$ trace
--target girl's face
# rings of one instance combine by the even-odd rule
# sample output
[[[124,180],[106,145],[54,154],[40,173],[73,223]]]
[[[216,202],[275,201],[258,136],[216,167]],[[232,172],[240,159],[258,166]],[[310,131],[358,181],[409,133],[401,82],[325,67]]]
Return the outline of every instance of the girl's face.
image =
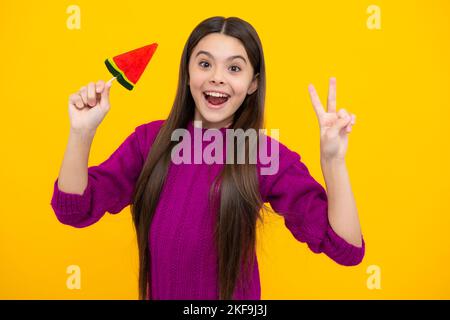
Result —
[[[189,86],[196,105],[195,116],[194,120],[201,120],[204,128],[219,128],[226,127],[231,124],[235,112],[241,105],[247,94],[252,94],[257,88],[257,77],[254,77],[254,71],[247,55],[244,47],[239,40],[233,37],[218,33],[211,33],[201,39],[193,51],[189,61]]]

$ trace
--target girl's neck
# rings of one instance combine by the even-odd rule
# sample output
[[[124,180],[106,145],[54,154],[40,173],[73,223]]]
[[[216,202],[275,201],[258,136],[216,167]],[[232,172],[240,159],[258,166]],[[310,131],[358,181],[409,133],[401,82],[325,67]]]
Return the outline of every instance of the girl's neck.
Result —
[[[199,119],[193,119],[195,120],[191,120],[191,124],[192,123],[194,127],[200,127],[205,129],[218,129],[227,128],[231,126],[232,122],[233,121],[229,121],[226,125],[206,125],[205,127],[205,121],[203,121]],[[197,126],[195,123],[195,121],[201,121],[201,122],[200,126]]]

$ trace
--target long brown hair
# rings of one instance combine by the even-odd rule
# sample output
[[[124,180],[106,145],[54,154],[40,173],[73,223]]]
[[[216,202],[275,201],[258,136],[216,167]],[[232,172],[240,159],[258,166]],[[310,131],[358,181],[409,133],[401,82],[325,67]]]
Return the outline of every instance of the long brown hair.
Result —
[[[150,288],[150,267],[149,234],[152,219],[168,170],[171,159],[171,150],[178,141],[171,141],[172,131],[178,128],[186,128],[189,122],[194,120],[195,104],[188,85],[189,78],[188,69],[190,56],[194,48],[203,37],[211,33],[220,33],[237,38],[243,44],[254,70],[254,75],[258,74],[258,90],[247,96],[234,115],[230,129],[254,129],[257,133],[263,126],[265,87],[266,83],[264,57],[260,40],[255,30],[248,22],[236,17],[211,17],[198,24],[189,37],[184,47],[181,59],[177,92],[173,106],[154,141],[137,182],[132,201],[131,210],[137,235],[139,255],[139,299],[146,299]],[[209,201],[218,213],[214,233],[218,257],[218,273],[219,299],[231,299],[238,279],[243,280],[249,278],[254,262],[256,238],[256,224],[258,217],[262,222],[261,209],[266,209],[259,193],[259,181],[255,164],[250,164],[246,157],[245,163],[237,165],[227,162],[212,184],[209,195]],[[234,144],[234,155],[244,152],[249,155],[249,142],[246,138],[244,144]],[[244,266],[245,272],[241,274],[241,266]]]

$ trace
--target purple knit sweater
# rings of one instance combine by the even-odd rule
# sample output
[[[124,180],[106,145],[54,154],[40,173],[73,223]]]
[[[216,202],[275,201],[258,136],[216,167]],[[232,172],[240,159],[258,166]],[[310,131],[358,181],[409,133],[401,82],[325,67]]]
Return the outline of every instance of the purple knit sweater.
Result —
[[[180,164],[170,163],[168,175],[161,194],[151,226],[149,237],[149,243],[151,258],[151,289],[149,293],[151,299],[218,299],[217,264],[217,253],[214,248],[213,231],[214,216],[210,213],[208,203],[208,193],[214,178],[219,172],[223,164],[195,164]],[[362,261],[365,251],[364,239],[360,248],[349,243],[334,232],[329,223],[327,215],[327,195],[325,190],[311,175],[298,154],[279,142],[279,168],[277,173],[273,175],[261,174],[260,168],[268,165],[257,163],[260,193],[264,202],[269,202],[273,210],[284,217],[285,225],[297,240],[307,244],[311,251],[325,254],[337,263],[346,266],[357,265]],[[99,165],[88,167],[88,184],[82,195],[65,193],[57,188],[58,179],[54,183],[54,188],[51,204],[57,218],[61,223],[80,228],[88,226],[98,221],[107,212],[117,214],[130,204],[134,188],[150,149],[164,120],[156,120],[137,127],[108,159]],[[244,287],[238,283],[233,295],[233,300],[260,299],[260,282],[258,265],[256,255],[252,278]],[[187,128],[191,134],[202,134],[207,129],[195,127],[190,121]],[[272,138],[266,135],[268,147]],[[202,142],[203,149],[211,142]],[[220,129],[224,138],[226,128]]]

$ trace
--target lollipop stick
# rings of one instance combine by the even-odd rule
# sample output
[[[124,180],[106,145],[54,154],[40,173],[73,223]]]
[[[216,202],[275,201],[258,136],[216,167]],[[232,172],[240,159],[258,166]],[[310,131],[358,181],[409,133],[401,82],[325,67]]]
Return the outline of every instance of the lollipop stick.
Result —
[[[116,79],[116,77],[111,78],[108,82],[109,83],[110,83]]]

